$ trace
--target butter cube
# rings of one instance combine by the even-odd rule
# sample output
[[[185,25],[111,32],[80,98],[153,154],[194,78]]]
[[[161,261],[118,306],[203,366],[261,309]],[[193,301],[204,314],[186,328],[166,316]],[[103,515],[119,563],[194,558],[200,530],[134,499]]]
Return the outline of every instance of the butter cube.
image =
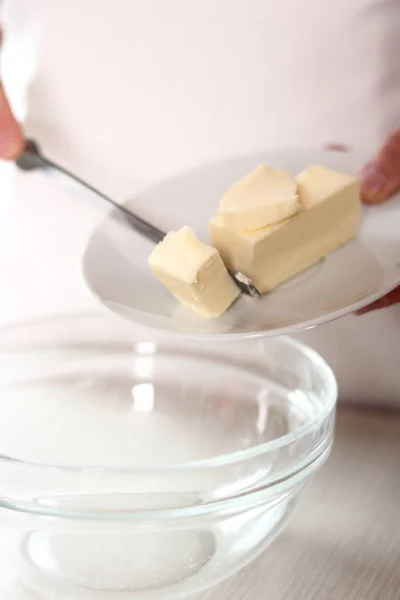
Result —
[[[297,182],[293,176],[283,171],[274,169],[266,165],[262,165],[231,187],[220,201],[219,213],[223,215],[228,226],[238,231],[253,231],[277,223],[299,211],[300,205],[297,193]]]
[[[204,317],[217,317],[224,313],[239,295],[240,291],[228,273],[216,249],[199,241],[193,231],[189,227],[185,227],[179,231],[168,233],[162,242],[156,246],[149,258],[149,265],[159,279],[180,302],[197,314]]]
[[[298,213],[276,224],[265,227],[256,231],[239,231],[232,227],[224,215],[218,215],[209,222],[212,242],[219,251],[224,262],[228,268],[242,272],[251,278],[261,293],[266,293],[308,268],[354,237],[358,230],[360,218],[360,184],[356,178],[321,167],[314,166],[299,175],[297,179],[299,186],[299,199],[304,208]]]

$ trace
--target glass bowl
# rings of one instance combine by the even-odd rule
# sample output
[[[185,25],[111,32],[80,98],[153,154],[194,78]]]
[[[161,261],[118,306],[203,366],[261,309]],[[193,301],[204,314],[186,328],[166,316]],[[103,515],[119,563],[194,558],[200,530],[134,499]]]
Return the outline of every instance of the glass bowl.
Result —
[[[334,374],[321,357],[304,345],[287,337],[258,342],[244,342],[215,345],[190,341],[144,338],[128,323],[100,314],[63,316],[2,329],[0,343],[0,560],[23,585],[40,591],[41,600],[123,600],[155,598],[177,598],[206,589],[239,570],[264,551],[285,524],[304,485],[329,454],[332,442],[337,391]]]

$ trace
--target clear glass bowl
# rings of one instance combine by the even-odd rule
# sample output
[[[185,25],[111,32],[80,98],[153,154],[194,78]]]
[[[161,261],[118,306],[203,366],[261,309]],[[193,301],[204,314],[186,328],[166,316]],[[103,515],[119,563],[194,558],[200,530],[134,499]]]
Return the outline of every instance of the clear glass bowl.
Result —
[[[89,314],[53,318],[1,330],[0,344],[0,559],[23,584],[40,591],[41,599],[70,600],[176,598],[208,588],[239,570],[262,552],[282,529],[305,483],[326,458],[331,448],[337,390],[334,375],[322,358],[301,343],[288,338],[276,338],[263,342],[246,342],[215,345],[187,341],[142,339],[129,324],[108,316]]]

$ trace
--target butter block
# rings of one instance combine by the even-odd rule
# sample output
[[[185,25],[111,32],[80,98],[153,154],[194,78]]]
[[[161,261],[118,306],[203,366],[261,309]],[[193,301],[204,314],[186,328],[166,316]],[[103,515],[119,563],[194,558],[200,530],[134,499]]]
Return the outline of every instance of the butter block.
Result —
[[[217,317],[224,313],[239,295],[240,291],[228,273],[217,250],[209,245],[200,242],[192,230],[187,226],[179,231],[168,233],[162,242],[156,246],[149,258],[149,265],[159,279],[180,302],[197,314],[204,317]]]
[[[322,201],[329,199],[332,195],[344,192],[352,189],[355,195],[359,194],[359,185],[358,180],[351,176],[319,165],[313,165],[305,170],[296,177],[300,202],[303,209],[309,209]]]
[[[300,205],[297,193],[297,182],[291,174],[262,165],[242,179],[230,188],[220,201],[219,213],[224,215],[225,221],[229,227],[238,231],[253,231],[277,223],[299,211]]]
[[[209,222],[212,243],[218,249],[227,268],[241,271],[251,278],[261,293],[266,293],[308,268],[354,237],[358,230],[360,218],[360,185],[358,179],[320,167],[314,166],[298,175],[300,203],[305,207],[298,213],[276,224],[253,232],[238,231],[230,226],[224,215],[218,215]]]

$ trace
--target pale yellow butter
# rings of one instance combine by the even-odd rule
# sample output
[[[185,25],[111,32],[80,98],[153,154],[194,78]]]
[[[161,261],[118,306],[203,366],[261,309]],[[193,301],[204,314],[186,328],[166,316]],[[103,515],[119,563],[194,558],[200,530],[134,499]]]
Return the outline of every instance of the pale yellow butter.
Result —
[[[238,231],[253,231],[278,222],[296,213],[300,208],[297,192],[297,183],[293,176],[283,171],[274,169],[266,165],[262,165],[235,184],[228,190],[221,200],[218,212],[223,215],[228,226]]]
[[[299,213],[277,224],[251,232],[239,231],[231,227],[224,215],[218,215],[209,221],[212,243],[219,251],[226,266],[231,269],[243,272],[252,279],[260,292],[265,293],[308,268],[354,237],[358,231],[360,216],[360,185],[358,179],[321,167],[314,166],[298,175],[300,201],[304,207]]]
[[[350,195],[359,196],[359,185],[358,180],[351,176],[322,166],[314,165],[305,170],[296,177],[298,188],[298,193],[302,208],[309,209],[324,200],[328,199],[333,195],[344,193],[350,193]]]
[[[192,230],[187,226],[179,231],[168,233],[164,240],[156,246],[149,258],[149,265],[159,279],[180,302],[198,314],[204,317],[217,317],[224,313],[239,295],[240,291],[228,273],[217,250],[209,245],[200,242]]]

